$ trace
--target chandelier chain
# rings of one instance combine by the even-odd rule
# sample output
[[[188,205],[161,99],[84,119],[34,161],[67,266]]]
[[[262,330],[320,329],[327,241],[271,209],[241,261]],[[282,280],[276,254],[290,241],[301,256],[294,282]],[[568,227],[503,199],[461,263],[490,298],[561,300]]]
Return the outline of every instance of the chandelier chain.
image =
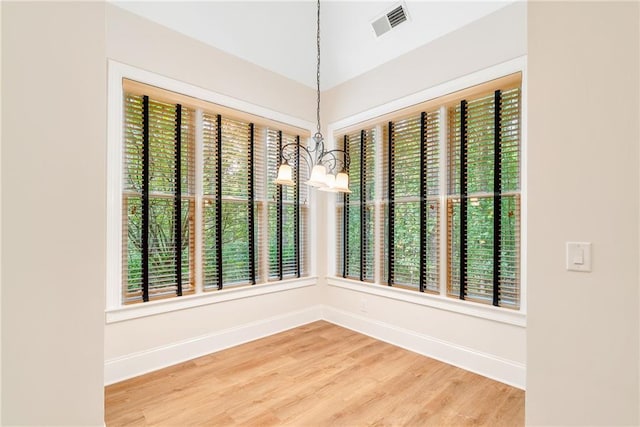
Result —
[[[317,84],[317,133],[321,135],[320,110],[320,0],[317,0],[317,32],[316,36],[317,48]]]

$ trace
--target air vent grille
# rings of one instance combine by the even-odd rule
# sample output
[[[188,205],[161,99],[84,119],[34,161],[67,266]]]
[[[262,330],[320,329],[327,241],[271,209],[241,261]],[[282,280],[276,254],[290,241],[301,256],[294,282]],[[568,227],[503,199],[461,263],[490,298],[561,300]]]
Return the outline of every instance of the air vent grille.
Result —
[[[374,31],[377,37],[388,32],[402,23],[410,20],[405,3],[401,2],[393,6],[391,10],[383,13],[383,14],[371,22]]]
[[[388,19],[391,27],[393,28],[407,20],[407,16],[404,9],[402,5],[401,5],[396,8],[387,14]]]

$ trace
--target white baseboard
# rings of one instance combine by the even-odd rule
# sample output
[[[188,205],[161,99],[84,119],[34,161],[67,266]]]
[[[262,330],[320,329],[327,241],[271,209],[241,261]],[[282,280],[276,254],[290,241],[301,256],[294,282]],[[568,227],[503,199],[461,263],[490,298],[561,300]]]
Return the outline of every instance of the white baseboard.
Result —
[[[464,369],[521,389],[525,389],[526,369],[524,364],[504,359],[389,324],[324,305],[319,305],[303,310],[289,313],[187,340],[105,361],[105,386],[185,361],[261,338],[315,321],[324,320],[423,355]]]
[[[293,328],[322,319],[322,307],[318,305],[304,310],[293,312],[205,335],[140,352],[134,353],[110,360],[106,360],[104,369],[105,385],[111,384],[205,355],[271,335]]]
[[[521,363],[504,359],[472,349],[424,335],[386,323],[364,317],[328,306],[322,306],[322,318],[327,321],[411,351],[481,375],[524,390],[526,382],[526,366]]]

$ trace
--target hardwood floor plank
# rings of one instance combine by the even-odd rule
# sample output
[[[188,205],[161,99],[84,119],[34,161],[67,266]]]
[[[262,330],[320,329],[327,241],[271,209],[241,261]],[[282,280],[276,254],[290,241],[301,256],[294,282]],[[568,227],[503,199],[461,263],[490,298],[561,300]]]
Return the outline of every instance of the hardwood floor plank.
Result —
[[[106,387],[105,394],[105,418],[108,426],[132,425],[185,426],[195,425],[292,426],[328,426],[379,425],[436,426],[457,425],[520,426],[524,424],[524,392],[517,389],[323,321],[316,322]]]

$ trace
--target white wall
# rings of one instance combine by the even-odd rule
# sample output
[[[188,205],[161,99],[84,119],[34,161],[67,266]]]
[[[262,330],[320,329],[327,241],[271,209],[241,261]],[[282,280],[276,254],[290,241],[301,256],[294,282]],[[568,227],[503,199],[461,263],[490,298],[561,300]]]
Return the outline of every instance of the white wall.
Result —
[[[2,312],[1,308],[2,306],[1,300],[2,290],[2,244],[0,243],[0,423],[2,419],[2,359],[2,321],[1,323],[2,316]],[[0,195],[0,242],[2,241],[2,199]],[[0,4],[0,46],[2,46],[2,7]],[[0,54],[0,93],[2,93],[2,57]],[[0,101],[0,140],[1,142],[2,128],[2,104]],[[0,146],[0,189],[2,188],[1,179],[2,174],[1,145]]]
[[[2,9],[2,279],[2,425],[103,425],[103,356],[106,212],[105,200],[106,106],[105,11],[102,3],[2,3]]]
[[[529,274],[528,299],[526,420],[531,425],[638,425],[639,304],[638,299],[638,216],[639,62],[638,3],[588,2],[530,2],[528,6],[529,104],[528,124],[529,160],[529,240],[527,261]],[[593,243],[593,273],[567,272],[565,266],[565,241],[587,241]]]
[[[488,67],[524,55],[526,51],[526,4],[518,3],[503,8],[454,32],[446,35],[357,77],[327,91],[323,95],[323,108],[326,112],[324,121],[331,123],[372,108]]]
[[[112,5],[107,5],[107,56],[120,62],[195,85],[221,94],[226,95],[302,119],[315,122],[315,90],[239,58],[187,37]]]
[[[526,342],[526,329],[523,322],[505,322],[487,319],[402,300],[394,295],[371,294],[366,287],[387,288],[379,285],[368,285],[357,287],[342,286],[329,279],[330,284],[322,286],[326,293],[329,319],[377,337],[520,387],[525,386]],[[521,3],[508,6],[480,20],[325,92],[324,97],[326,115],[332,123],[384,104],[526,54],[526,5]],[[330,247],[319,264],[333,264],[334,252]]]
[[[0,244],[0,424],[2,419],[2,359],[2,321],[1,323],[2,315],[2,311],[1,309],[2,305],[1,301],[2,289],[2,244]],[[2,199],[0,195],[0,242],[2,241]],[[2,46],[2,7],[0,4],[0,46]],[[2,93],[2,57],[0,54],[0,93]],[[1,142],[2,128],[2,104],[0,101],[0,140]],[[2,188],[1,179],[2,174],[1,145],[0,146],[0,189]]]
[[[317,286],[302,288],[207,305],[113,323],[105,324],[105,342],[106,382],[111,383],[129,376],[168,365],[291,326],[317,319],[317,311],[310,310],[320,299]],[[108,58],[276,111],[308,121],[314,121],[315,91],[255,65],[184,36],[111,5],[107,5],[106,41]]]

